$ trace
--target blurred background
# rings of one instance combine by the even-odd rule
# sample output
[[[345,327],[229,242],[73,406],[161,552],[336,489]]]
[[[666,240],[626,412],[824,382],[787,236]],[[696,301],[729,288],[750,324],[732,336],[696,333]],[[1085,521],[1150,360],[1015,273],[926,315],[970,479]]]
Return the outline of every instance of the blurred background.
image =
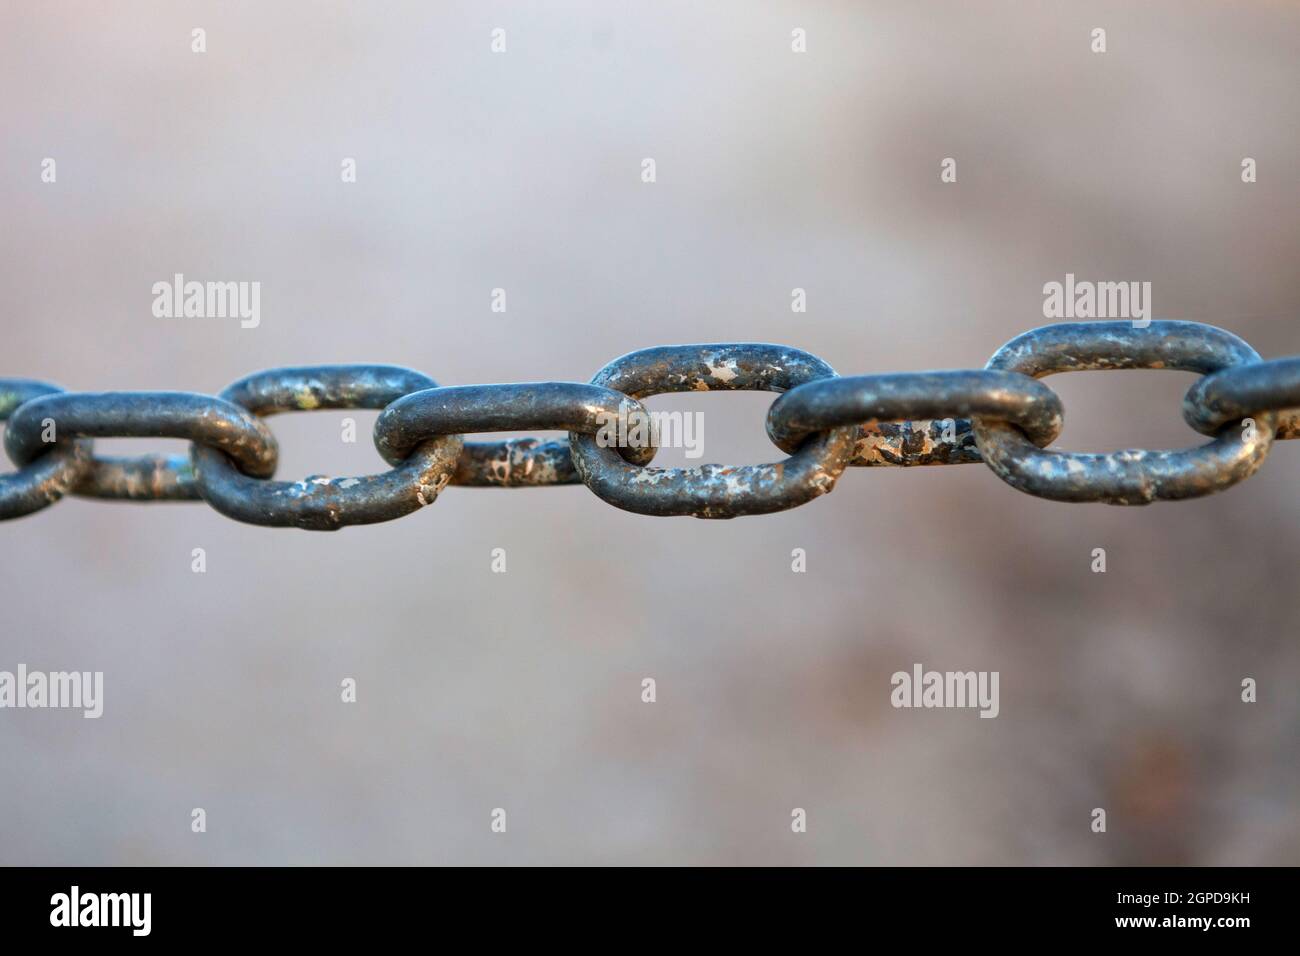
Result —
[[[394,523],[322,534],[241,526],[200,505],[66,502],[0,528],[0,669],[104,670],[105,716],[58,710],[0,712],[0,864],[560,863],[649,864],[1297,864],[1300,856],[1296,555],[1300,552],[1300,443],[1290,443],[1248,483],[1209,499],[1129,509],[1044,502],[1012,490],[983,467],[848,471],[832,495],[782,515],[717,522],[639,517],[605,505],[584,489],[448,489],[432,507]],[[45,379],[71,389],[177,389],[210,392],[265,366],[343,361],[407,364],[445,383],[588,379],[611,358],[641,347],[690,341],[769,340],[812,350],[845,374],[981,366],[1004,340],[1042,323],[1043,283],[1065,278],[1151,281],[1155,317],[1206,321],[1243,335],[1266,357],[1300,352],[1300,127],[1300,7],[1285,3],[280,3],[214,2],[7,5],[0,14],[0,374]],[[1113,372],[1051,378],[1068,409],[1060,447],[1090,451],[1197,444],[1178,408],[1190,374]],[[374,412],[277,416],[282,477],[381,470],[368,436]],[[705,412],[704,461],[774,461],[762,425],[770,394],[656,397],[649,407]],[[919,662],[931,669],[1000,671],[1001,715],[891,709],[889,675]],[[151,285],[179,271],[194,280],[260,281],[262,323],[153,317]],[[183,451],[181,442],[101,441],[101,452]],[[1108,809],[1108,833],[1091,833],[1091,808]],[[1258,680],[1258,704],[1240,702],[1242,678]],[[489,831],[494,807],[509,811],[507,835]],[[957,159],[958,183],[939,182],[942,158]],[[808,833],[791,833],[791,808],[807,809]],[[641,678],[656,678],[658,703],[641,703]],[[508,573],[490,573],[491,549],[507,550]],[[357,704],[339,702],[344,677],[357,680]],[[1107,29],[1107,53],[1090,52],[1092,28]],[[193,807],[207,810],[208,832],[190,833]],[[791,573],[791,549],[807,550],[807,574]],[[358,419],[358,443],[339,440],[346,416]],[[1095,547],[1107,549],[1107,574],[1089,571]],[[207,550],[207,574],[190,572],[194,547]],[[492,289],[507,289],[508,312],[490,311]],[[1239,178],[1245,156],[1257,159],[1258,183]],[[41,182],[42,158],[57,160],[57,183]],[[357,182],[339,181],[343,158],[356,158]],[[206,29],[207,53],[190,52],[193,28]],[[656,159],[657,183],[640,182],[644,157]],[[793,288],[806,289],[807,313],[791,313]],[[806,30],[807,53],[791,53],[794,28]]]

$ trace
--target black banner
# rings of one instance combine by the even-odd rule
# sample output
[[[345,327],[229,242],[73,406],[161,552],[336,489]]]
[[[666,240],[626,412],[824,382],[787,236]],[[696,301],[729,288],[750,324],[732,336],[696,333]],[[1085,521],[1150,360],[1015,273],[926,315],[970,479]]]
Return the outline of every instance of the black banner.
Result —
[[[0,870],[0,912],[7,940],[75,935],[81,944],[125,940],[203,941],[285,940],[321,942],[399,940],[413,932],[457,925],[496,936],[512,929],[532,934],[537,945],[556,935],[618,934],[609,940],[650,936],[667,941],[688,927],[711,928],[739,938],[785,928],[813,933],[920,933],[926,942],[952,937],[988,941],[1043,938],[1042,934],[1179,941],[1201,938],[1229,945],[1261,929],[1277,932],[1288,924],[1294,872],[1280,869],[817,869],[567,870],[542,874],[526,869],[433,872],[416,869],[10,869]]]

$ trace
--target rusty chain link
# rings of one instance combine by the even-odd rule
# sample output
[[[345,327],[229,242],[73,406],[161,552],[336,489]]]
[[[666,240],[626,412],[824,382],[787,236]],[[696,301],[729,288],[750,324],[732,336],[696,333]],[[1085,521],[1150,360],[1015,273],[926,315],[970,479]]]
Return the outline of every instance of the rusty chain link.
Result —
[[[27,379],[0,379],[0,421],[7,421],[4,446],[19,470],[0,476],[0,520],[30,514],[68,495],[133,500],[203,500],[230,518],[253,524],[324,530],[394,519],[431,503],[446,485],[522,487],[582,483],[615,507],[643,514],[722,518],[787,510],[831,491],[846,466],[905,466],[983,461],[1004,481],[1023,492],[1055,500],[1135,504],[1200,496],[1222,490],[1255,473],[1276,439],[1300,438],[1300,356],[1264,361],[1246,342],[1224,330],[1192,322],[1154,321],[1143,329],[1126,322],[1067,323],[1039,328],[1007,342],[982,369],[840,377],[820,358],[790,347],[758,343],[669,346],[632,352],[605,366],[589,383],[549,382],[441,387],[419,372],[383,365],[338,365],[273,369],[245,377],[215,396],[174,392],[73,393]],[[1211,442],[1177,451],[1128,450],[1102,454],[1069,453],[1048,448],[1062,430],[1063,410],[1059,397],[1037,379],[1058,372],[1097,369],[1175,369],[1202,374],[1183,399],[1183,417]],[[598,441],[610,421],[649,416],[640,400],[664,392],[756,389],[781,393],[767,412],[766,433],[789,457],[777,464],[651,468],[656,440]],[[373,441],[391,470],[373,476],[273,481],[279,447],[262,418],[282,411],[379,408]],[[167,437],[191,440],[191,456],[97,458],[91,445],[96,437]],[[464,433],[564,429],[568,441],[525,439],[465,443]]]

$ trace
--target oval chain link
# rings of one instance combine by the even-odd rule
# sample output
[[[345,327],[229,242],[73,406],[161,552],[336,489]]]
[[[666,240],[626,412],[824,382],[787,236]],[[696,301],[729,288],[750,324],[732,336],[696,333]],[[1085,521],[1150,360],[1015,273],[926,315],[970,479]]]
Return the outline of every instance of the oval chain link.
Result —
[[[438,435],[524,430],[560,430],[590,434],[612,430],[616,438],[620,432],[617,424],[651,420],[642,404],[616,391],[591,384],[560,382],[540,382],[441,387],[414,393],[393,402],[376,420],[373,439],[381,455],[390,462],[402,459],[419,440]],[[467,442],[453,482],[473,486],[519,487],[579,483],[567,443],[543,442],[531,438],[494,442]],[[618,448],[626,461],[647,465],[656,453],[652,440],[638,446],[630,445]]]
[[[864,428],[852,464],[869,466],[882,464],[911,465],[979,461],[979,457],[965,458],[960,452],[965,437],[971,433],[969,417],[976,414],[1017,424],[1039,447],[1049,444],[1061,433],[1063,410],[1059,397],[1047,387],[1018,373],[986,370],[953,370],[841,377],[808,382],[780,396],[769,409],[766,429],[776,446],[793,453],[809,435],[837,426],[859,424]],[[920,441],[903,441],[896,451],[879,427],[883,423],[895,424],[899,434],[922,437]],[[894,450],[893,461],[885,455]]]
[[[1184,399],[1184,417],[1190,426],[1203,434],[1214,435],[1225,425],[1268,412],[1278,412],[1276,439],[1291,439],[1300,437],[1300,356],[1235,366],[1206,376],[1190,387]]]
[[[273,473],[279,452],[274,438],[261,422],[239,406],[212,396],[182,392],[122,392],[78,393],[65,392],[37,397],[21,405],[10,418],[5,435],[6,451],[18,465],[28,465],[47,452],[50,429],[55,439],[67,437],[161,437],[185,439],[217,448],[234,458],[250,475],[267,476]],[[90,469],[75,492],[139,500],[161,500],[192,496],[192,476],[175,456],[141,456],[130,458],[91,458]]]
[[[1270,412],[1260,414],[1257,428],[1226,430],[1207,445],[1174,451],[1126,450],[1103,454],[1070,453],[1037,448],[1017,427],[1002,421],[974,417],[974,431],[983,459],[998,476],[1018,490],[1057,501],[1094,501],[1130,505],[1201,496],[1222,490],[1254,474],[1272,446],[1276,416]],[[1205,373],[1260,361],[1257,354],[1245,341],[1223,330],[1193,322],[1155,321],[1140,329],[1127,322],[1068,323],[1036,329],[1007,342],[990,360],[987,366],[1037,377],[1067,371],[1121,369],[1169,369]]]
[[[48,506],[71,491],[91,470],[92,442],[86,439],[61,439],[39,457],[21,467],[17,473],[0,475],[0,520],[24,516]],[[41,396],[60,393],[62,389],[43,382],[13,379],[0,381],[0,422],[4,422],[23,404]]]
[[[355,524],[377,523],[400,517],[433,502],[449,481],[460,453],[461,438],[453,434],[414,443],[393,462],[394,467],[382,474],[341,478],[314,475],[297,482],[263,480],[266,476],[248,476],[218,450],[198,444],[191,449],[198,485],[204,499],[222,514],[245,523],[329,531]],[[429,377],[402,367],[379,365],[330,365],[273,369],[248,376],[224,389],[220,398],[259,416],[324,409],[381,409],[405,395],[437,386]]]
[[[650,515],[688,515],[704,518],[724,518],[781,511],[796,507],[830,491],[856,450],[857,427],[832,428],[811,437],[788,458],[779,463],[741,466],[704,465],[692,468],[645,468],[626,462],[613,449],[600,447],[592,436],[573,433],[570,438],[576,469],[589,488],[606,502],[628,511]],[[829,365],[805,351],[757,342],[660,347],[630,353],[609,364],[594,377],[592,382],[638,399],[669,392],[724,390],[786,391],[813,380],[835,376]]]

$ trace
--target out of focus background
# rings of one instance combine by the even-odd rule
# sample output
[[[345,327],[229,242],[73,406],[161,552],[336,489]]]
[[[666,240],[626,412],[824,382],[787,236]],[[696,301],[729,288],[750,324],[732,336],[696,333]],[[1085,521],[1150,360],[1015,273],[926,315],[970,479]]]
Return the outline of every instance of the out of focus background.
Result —
[[[1300,546],[1300,448],[1280,443],[1257,477],[1215,498],[1129,509],[1050,503],[1015,492],[982,467],[847,471],[833,494],[783,515],[722,522],[640,517],[606,506],[585,489],[448,489],[432,507],[390,524],[323,534],[240,526],[198,503],[138,505],[70,500],[0,528],[0,669],[104,670],[105,713],[0,710],[0,863],[1293,864],[1300,862],[1300,606],[1293,583]],[[1300,353],[1300,7],[1284,3],[339,3],[10,3],[0,16],[0,372],[77,388],[209,391],[266,366],[342,361],[403,363],[446,383],[588,379],[611,358],[638,348],[676,342],[754,340],[798,345],[848,373],[981,366],[1006,339],[1044,322],[1042,284],[1063,278],[1151,281],[1155,317],[1206,321],[1243,335],[1265,356]],[[1178,405],[1192,375],[1124,372],[1052,377],[1068,408],[1060,447],[1092,451],[1196,444]],[[368,435],[374,412],[277,416],[282,477],[381,470]],[[705,412],[704,461],[752,462],[779,457],[762,432],[768,394],[657,397],[649,407]],[[891,708],[889,675],[912,667],[1001,672],[1001,716]],[[260,281],[262,323],[153,317],[151,285],[180,272],[192,280]],[[181,442],[101,441],[100,451],[184,450]],[[339,440],[345,416],[359,420],[359,442]],[[808,833],[791,833],[791,808],[807,810]],[[1240,702],[1244,677],[1258,680],[1258,703]],[[1090,831],[1093,807],[1108,809],[1107,833]],[[641,703],[641,678],[657,680],[658,702]],[[944,157],[957,159],[958,182],[939,182]],[[491,573],[491,549],[506,549],[508,573]],[[358,703],[339,702],[345,677],[357,680]],[[1241,182],[1242,158],[1257,160],[1258,183]],[[807,573],[791,573],[791,549],[807,550]],[[507,834],[490,832],[495,807],[508,810]],[[807,313],[791,312],[791,289],[806,289]],[[1096,547],[1107,549],[1107,574],[1089,571]],[[207,574],[191,573],[193,548],[206,549]],[[207,833],[190,832],[194,807],[207,811]],[[508,312],[490,310],[492,289],[507,290]],[[356,158],[357,182],[340,181],[343,158]],[[1107,30],[1107,53],[1090,51],[1095,27]],[[205,29],[207,52],[191,53],[192,29]],[[640,181],[645,157],[656,159],[657,183]]]

